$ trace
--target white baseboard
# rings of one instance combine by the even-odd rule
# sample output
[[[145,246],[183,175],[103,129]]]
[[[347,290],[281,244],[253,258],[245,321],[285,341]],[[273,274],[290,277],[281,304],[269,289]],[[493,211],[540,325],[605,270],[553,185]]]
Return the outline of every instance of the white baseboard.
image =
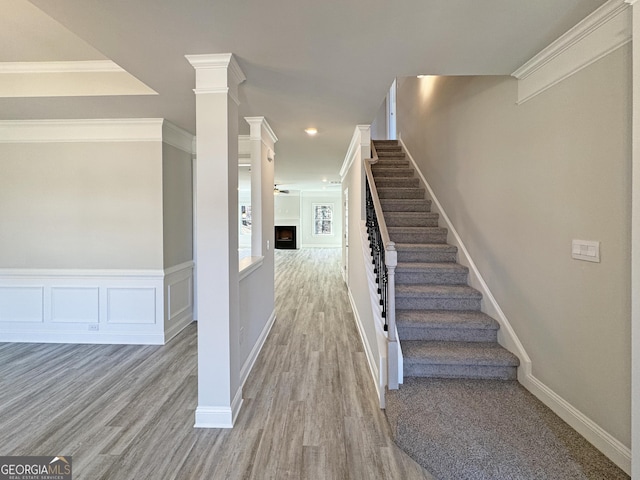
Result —
[[[191,314],[186,314],[179,318],[174,320],[171,324],[166,326],[164,336],[164,343],[166,343],[177,335],[185,328],[189,325],[194,322],[193,315]]]
[[[33,331],[26,332],[8,331],[0,324],[0,343],[57,343],[80,344],[111,344],[134,345],[162,345],[166,342],[164,335],[160,333],[155,334],[133,333],[110,333],[100,332],[66,333],[53,330],[49,331],[44,330],[35,332]]]
[[[261,350],[276,319],[276,311],[274,310],[271,314],[268,320],[254,345],[248,357],[241,368],[240,375],[240,384],[243,386],[256,361]]]
[[[598,425],[544,384],[533,375],[529,374],[522,379],[519,378],[520,383],[543,403],[592,444],[625,472],[631,476],[631,450],[616,439]]]
[[[427,190],[428,196],[432,201],[432,210],[438,213],[446,224],[450,234],[450,243],[457,246],[460,254],[459,262],[469,268],[469,284],[483,294],[482,310],[497,320],[500,325],[498,339],[500,344],[519,357],[520,363],[518,370],[518,381],[548,407],[628,474],[631,470],[631,451],[576,408],[532,375],[532,362],[503,311],[484,280],[458,233],[443,209],[435,194],[421,172],[403,141],[399,137],[399,142],[403,147],[418,176]]]
[[[196,408],[195,415],[195,423],[194,428],[233,428],[233,416],[231,407],[199,407]]]
[[[194,428],[232,428],[243,404],[242,395],[242,388],[239,388],[234,397],[230,406],[212,407],[197,406],[195,413],[195,423]]]

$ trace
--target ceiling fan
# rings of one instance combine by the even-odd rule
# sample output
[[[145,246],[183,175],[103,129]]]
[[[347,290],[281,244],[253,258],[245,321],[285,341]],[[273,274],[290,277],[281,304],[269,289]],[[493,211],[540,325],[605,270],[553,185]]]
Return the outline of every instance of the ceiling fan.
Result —
[[[274,187],[274,195],[283,194],[289,194],[290,192],[289,190],[285,189],[279,189],[277,184],[275,184]]]

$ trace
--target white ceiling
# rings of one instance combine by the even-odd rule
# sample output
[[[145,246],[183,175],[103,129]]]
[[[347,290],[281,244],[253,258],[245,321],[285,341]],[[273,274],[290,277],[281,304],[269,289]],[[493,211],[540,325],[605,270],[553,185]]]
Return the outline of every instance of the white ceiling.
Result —
[[[335,181],[356,124],[370,124],[394,77],[419,74],[464,75],[507,75],[598,7],[605,0],[345,0],[341,2],[303,2],[296,0],[45,0],[0,0],[0,62],[94,60],[110,59],[155,91],[159,95],[16,98],[0,98],[0,119],[63,118],[162,117],[195,134],[194,71],[183,55],[233,52],[248,79],[240,86],[241,116],[265,116],[280,139],[276,146],[276,183],[283,185],[321,185],[322,178]],[[307,126],[316,126],[320,134],[312,138],[303,133]]]

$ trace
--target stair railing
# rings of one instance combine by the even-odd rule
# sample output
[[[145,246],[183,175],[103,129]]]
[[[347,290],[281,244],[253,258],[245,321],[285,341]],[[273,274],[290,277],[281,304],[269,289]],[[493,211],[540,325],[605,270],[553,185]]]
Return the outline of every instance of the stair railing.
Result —
[[[379,160],[373,141],[371,146],[372,158],[363,161],[366,179],[366,223],[372,256],[374,269],[384,324],[384,328],[387,333],[387,383],[389,389],[397,389],[399,381],[398,366],[398,344],[395,321],[395,271],[397,264],[397,253],[394,242],[390,240],[372,172],[371,166]]]

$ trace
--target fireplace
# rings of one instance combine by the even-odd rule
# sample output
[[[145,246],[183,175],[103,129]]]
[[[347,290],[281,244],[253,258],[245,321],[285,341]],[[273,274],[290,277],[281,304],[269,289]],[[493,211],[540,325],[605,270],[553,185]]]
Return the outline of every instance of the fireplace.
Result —
[[[296,249],[296,226],[275,226],[275,248],[280,249]]]

